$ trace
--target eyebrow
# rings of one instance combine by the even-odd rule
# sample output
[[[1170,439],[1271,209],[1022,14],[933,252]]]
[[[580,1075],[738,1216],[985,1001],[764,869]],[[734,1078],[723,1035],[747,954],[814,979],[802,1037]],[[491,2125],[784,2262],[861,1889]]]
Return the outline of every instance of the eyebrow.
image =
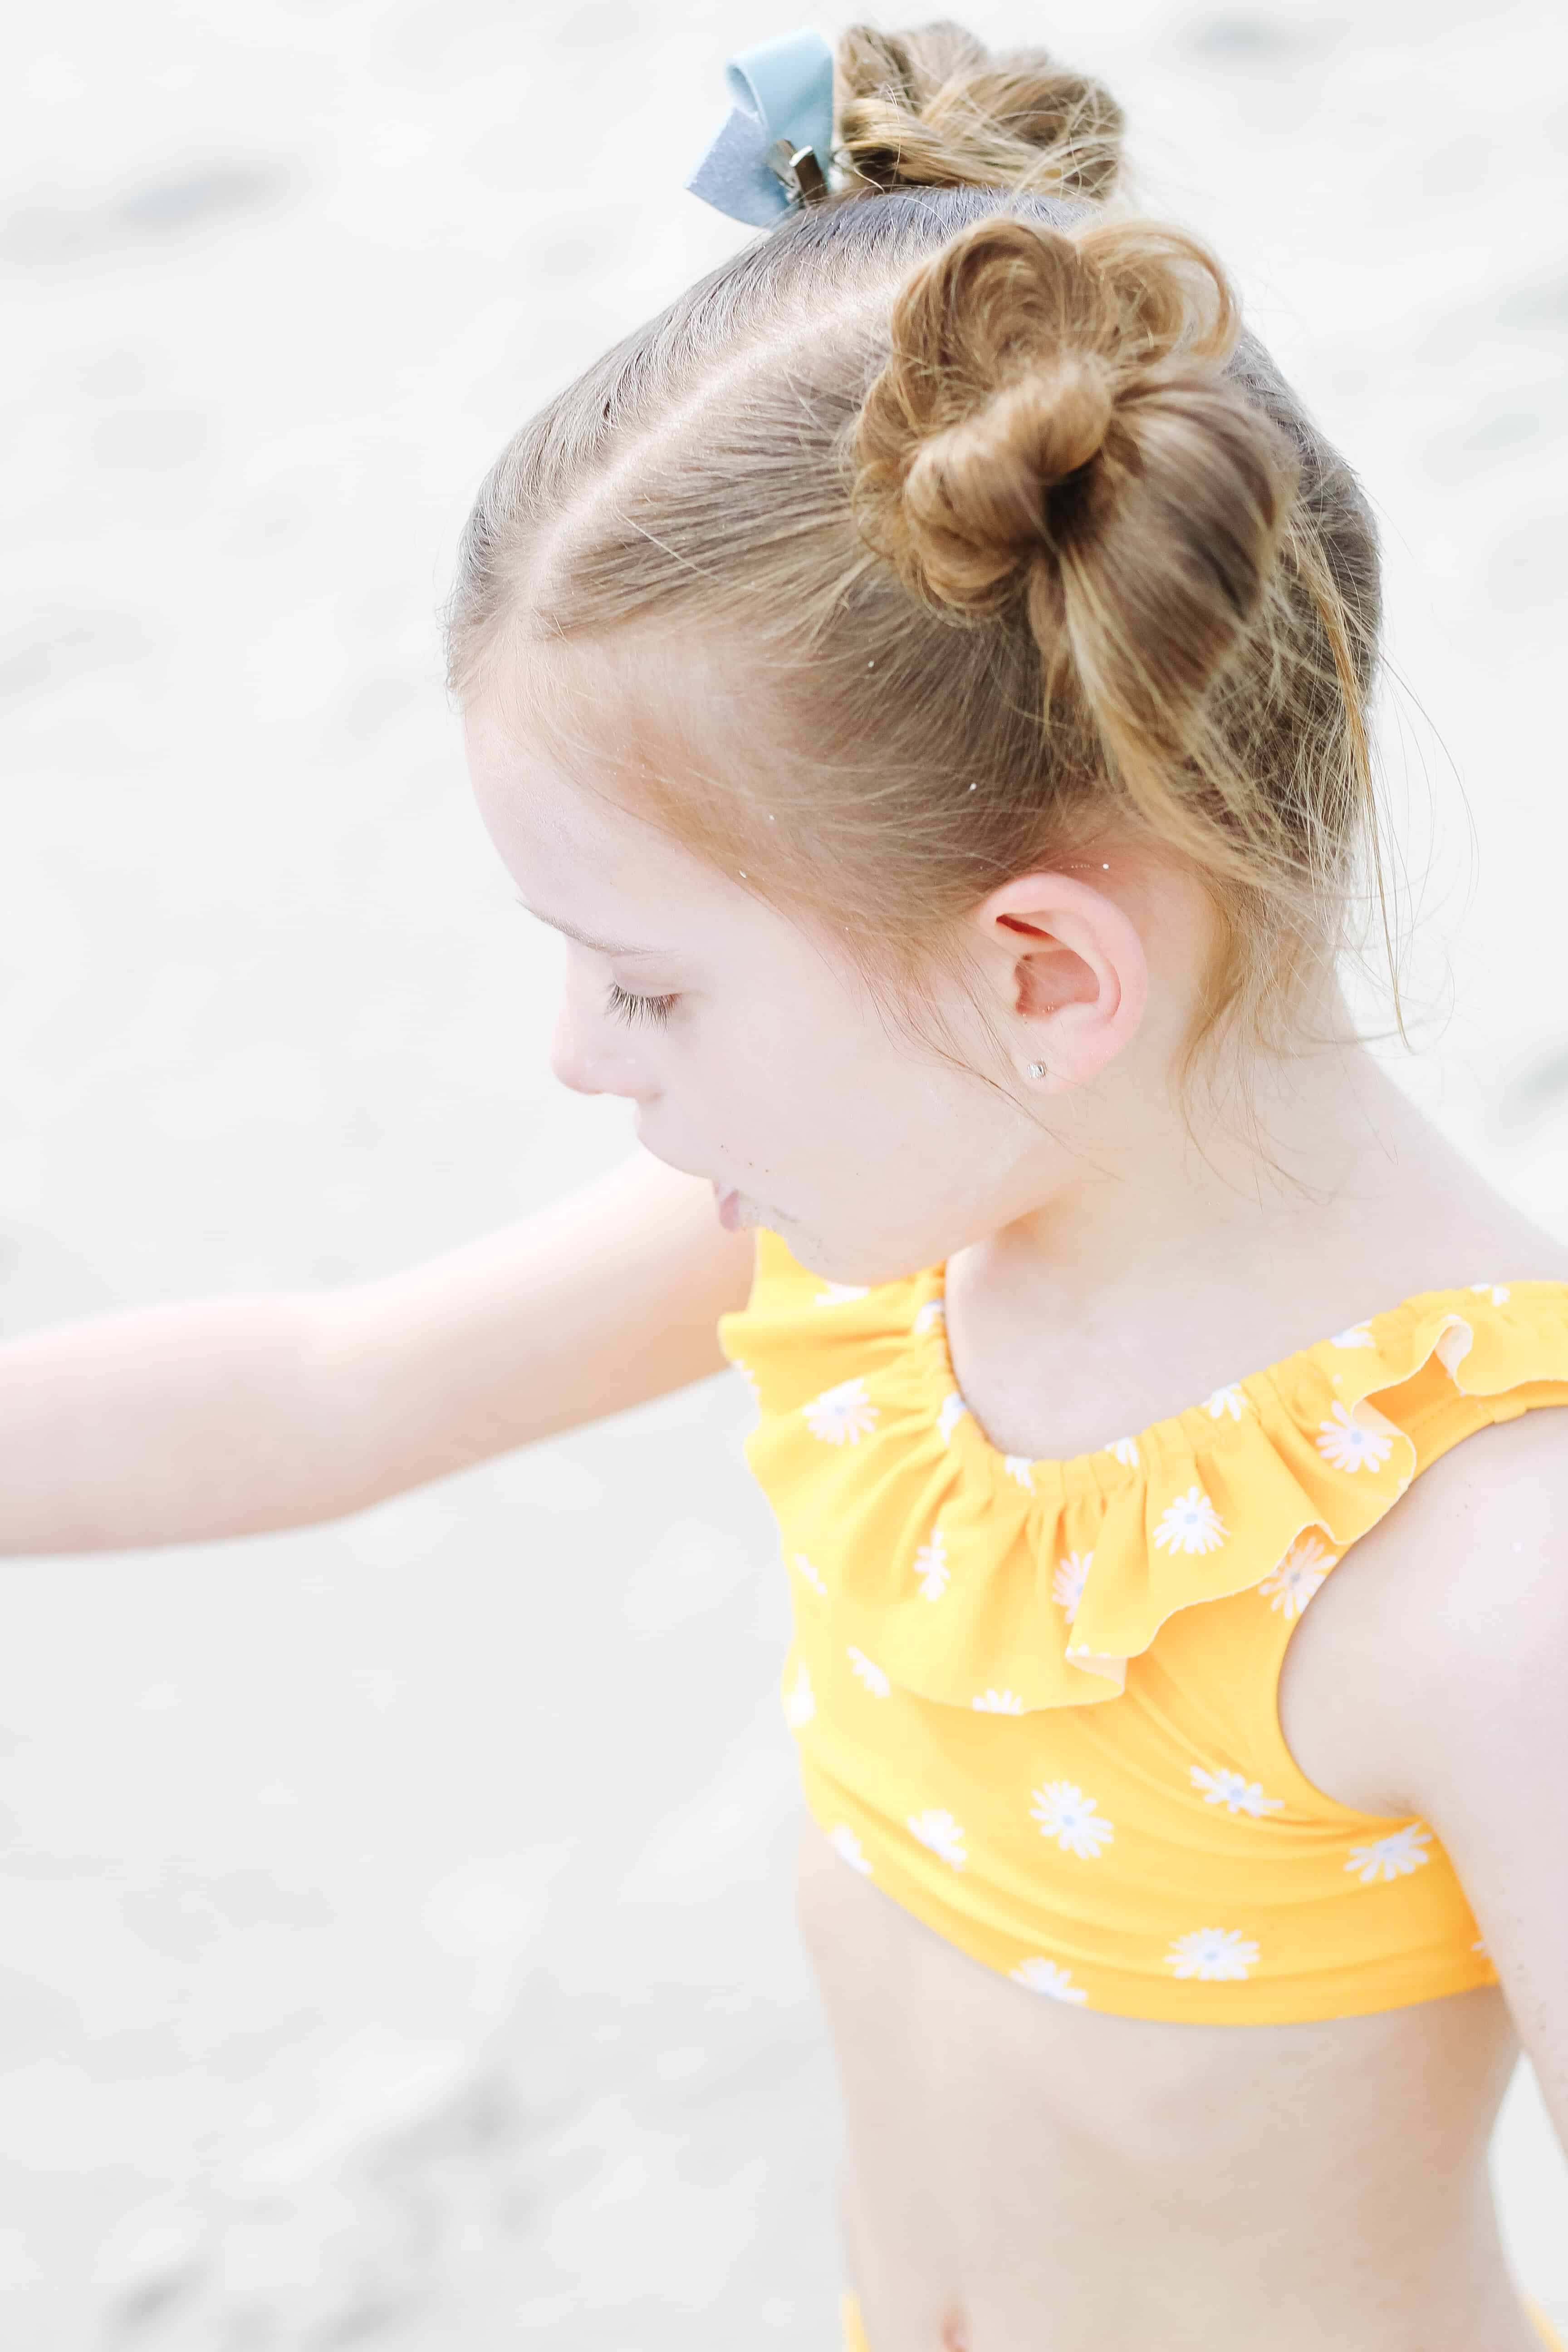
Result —
[[[669,952],[662,949],[610,943],[589,936],[563,919],[547,915],[519,898],[516,902],[537,919],[556,929],[577,943],[597,952],[613,956],[643,957]]]

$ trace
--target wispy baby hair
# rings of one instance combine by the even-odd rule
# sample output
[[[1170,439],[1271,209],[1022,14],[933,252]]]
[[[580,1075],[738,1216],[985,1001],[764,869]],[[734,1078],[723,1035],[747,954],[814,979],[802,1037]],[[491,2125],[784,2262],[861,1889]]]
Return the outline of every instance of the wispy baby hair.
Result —
[[[1222,268],[1195,239],[1118,209],[1119,109],[1104,90],[1035,49],[994,57],[954,25],[892,35],[853,26],[837,47],[836,163],[828,193],[734,255],[562,393],[498,458],[468,520],[449,616],[449,679],[466,699],[499,670],[526,678],[530,709],[568,752],[586,737],[621,750],[637,809],[752,888],[840,937],[871,979],[919,977],[910,943],[944,940],[989,888],[1121,830],[1199,875],[1218,913],[1218,945],[1186,1061],[1228,1013],[1282,1038],[1302,982],[1334,951],[1377,832],[1364,726],[1380,618],[1375,534],[1357,485],[1239,320]],[[629,721],[632,648],[684,685],[652,732]]]

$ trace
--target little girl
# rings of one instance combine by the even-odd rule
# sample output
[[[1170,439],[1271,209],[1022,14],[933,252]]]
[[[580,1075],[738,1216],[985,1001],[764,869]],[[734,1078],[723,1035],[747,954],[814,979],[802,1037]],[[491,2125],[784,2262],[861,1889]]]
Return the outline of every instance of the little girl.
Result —
[[[573,942],[552,1066],[565,1086],[628,1098],[645,1151],[612,1179],[483,1246],[358,1291],[121,1316],[15,1345],[0,1357],[5,1544],[29,1552],[171,1543],[325,1519],[737,1365],[758,1398],[747,1454],[779,1517],[796,1630],[783,1684],[808,1801],[799,1897],[847,2095],[846,2341],[889,2352],[1527,2352],[1546,2336],[1507,2277],[1485,2170],[1489,2132],[1521,2044],[1568,2135],[1568,1255],[1460,1161],[1357,1042],[1338,974],[1378,870],[1366,726],[1379,625],[1376,543],[1357,484],[1238,319],[1221,268],[1194,239],[1117,208],[1118,109],[1037,51],[997,58],[948,26],[769,44],[731,68],[741,103],[695,184],[769,230],[572,384],[497,460],[466,532],[449,640],[482,814],[529,907]]]

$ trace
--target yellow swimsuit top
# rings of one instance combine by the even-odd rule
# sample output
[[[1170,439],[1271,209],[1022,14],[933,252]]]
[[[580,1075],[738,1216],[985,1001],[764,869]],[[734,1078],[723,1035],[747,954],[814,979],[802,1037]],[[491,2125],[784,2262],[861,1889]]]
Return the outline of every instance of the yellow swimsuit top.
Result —
[[[831,1283],[800,1266],[778,1234],[761,1229],[748,1306],[719,1319],[720,1347],[753,1385],[760,1411],[744,1451],[779,1523],[795,1628],[782,1685],[811,1811],[845,1862],[960,1949],[1050,1999],[1121,2014],[1199,2022],[1289,2021],[1373,2012],[1498,1981],[1453,1867],[1426,1823],[1347,1810],[1305,1779],[1286,1746],[1276,1705],[1279,1671],[1295,1623],[1331,1570],[1426,1466],[1468,1433],[1540,1404],[1568,1404],[1568,1282],[1489,1284],[1418,1294],[1112,1445],[1063,1462],[1004,1455],[990,1444],[959,1392],[945,1339],[942,1265],[869,1288]]]

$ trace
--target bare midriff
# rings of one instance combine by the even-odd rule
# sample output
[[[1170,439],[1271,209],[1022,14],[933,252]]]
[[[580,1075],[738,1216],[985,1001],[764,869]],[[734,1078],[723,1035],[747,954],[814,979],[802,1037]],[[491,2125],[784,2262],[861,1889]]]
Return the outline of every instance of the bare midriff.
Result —
[[[842,2200],[848,2284],[860,2298],[872,2352],[1541,2352],[1504,2263],[1487,2168],[1488,2138],[1519,2052],[1501,1995],[1492,1987],[1372,2015],[1286,2025],[1193,2026],[1086,2011],[1044,1999],[963,1956],[851,1871],[809,1822],[803,1834],[797,1885],[801,1924],[826,2007],[845,2096],[847,2151]]]

